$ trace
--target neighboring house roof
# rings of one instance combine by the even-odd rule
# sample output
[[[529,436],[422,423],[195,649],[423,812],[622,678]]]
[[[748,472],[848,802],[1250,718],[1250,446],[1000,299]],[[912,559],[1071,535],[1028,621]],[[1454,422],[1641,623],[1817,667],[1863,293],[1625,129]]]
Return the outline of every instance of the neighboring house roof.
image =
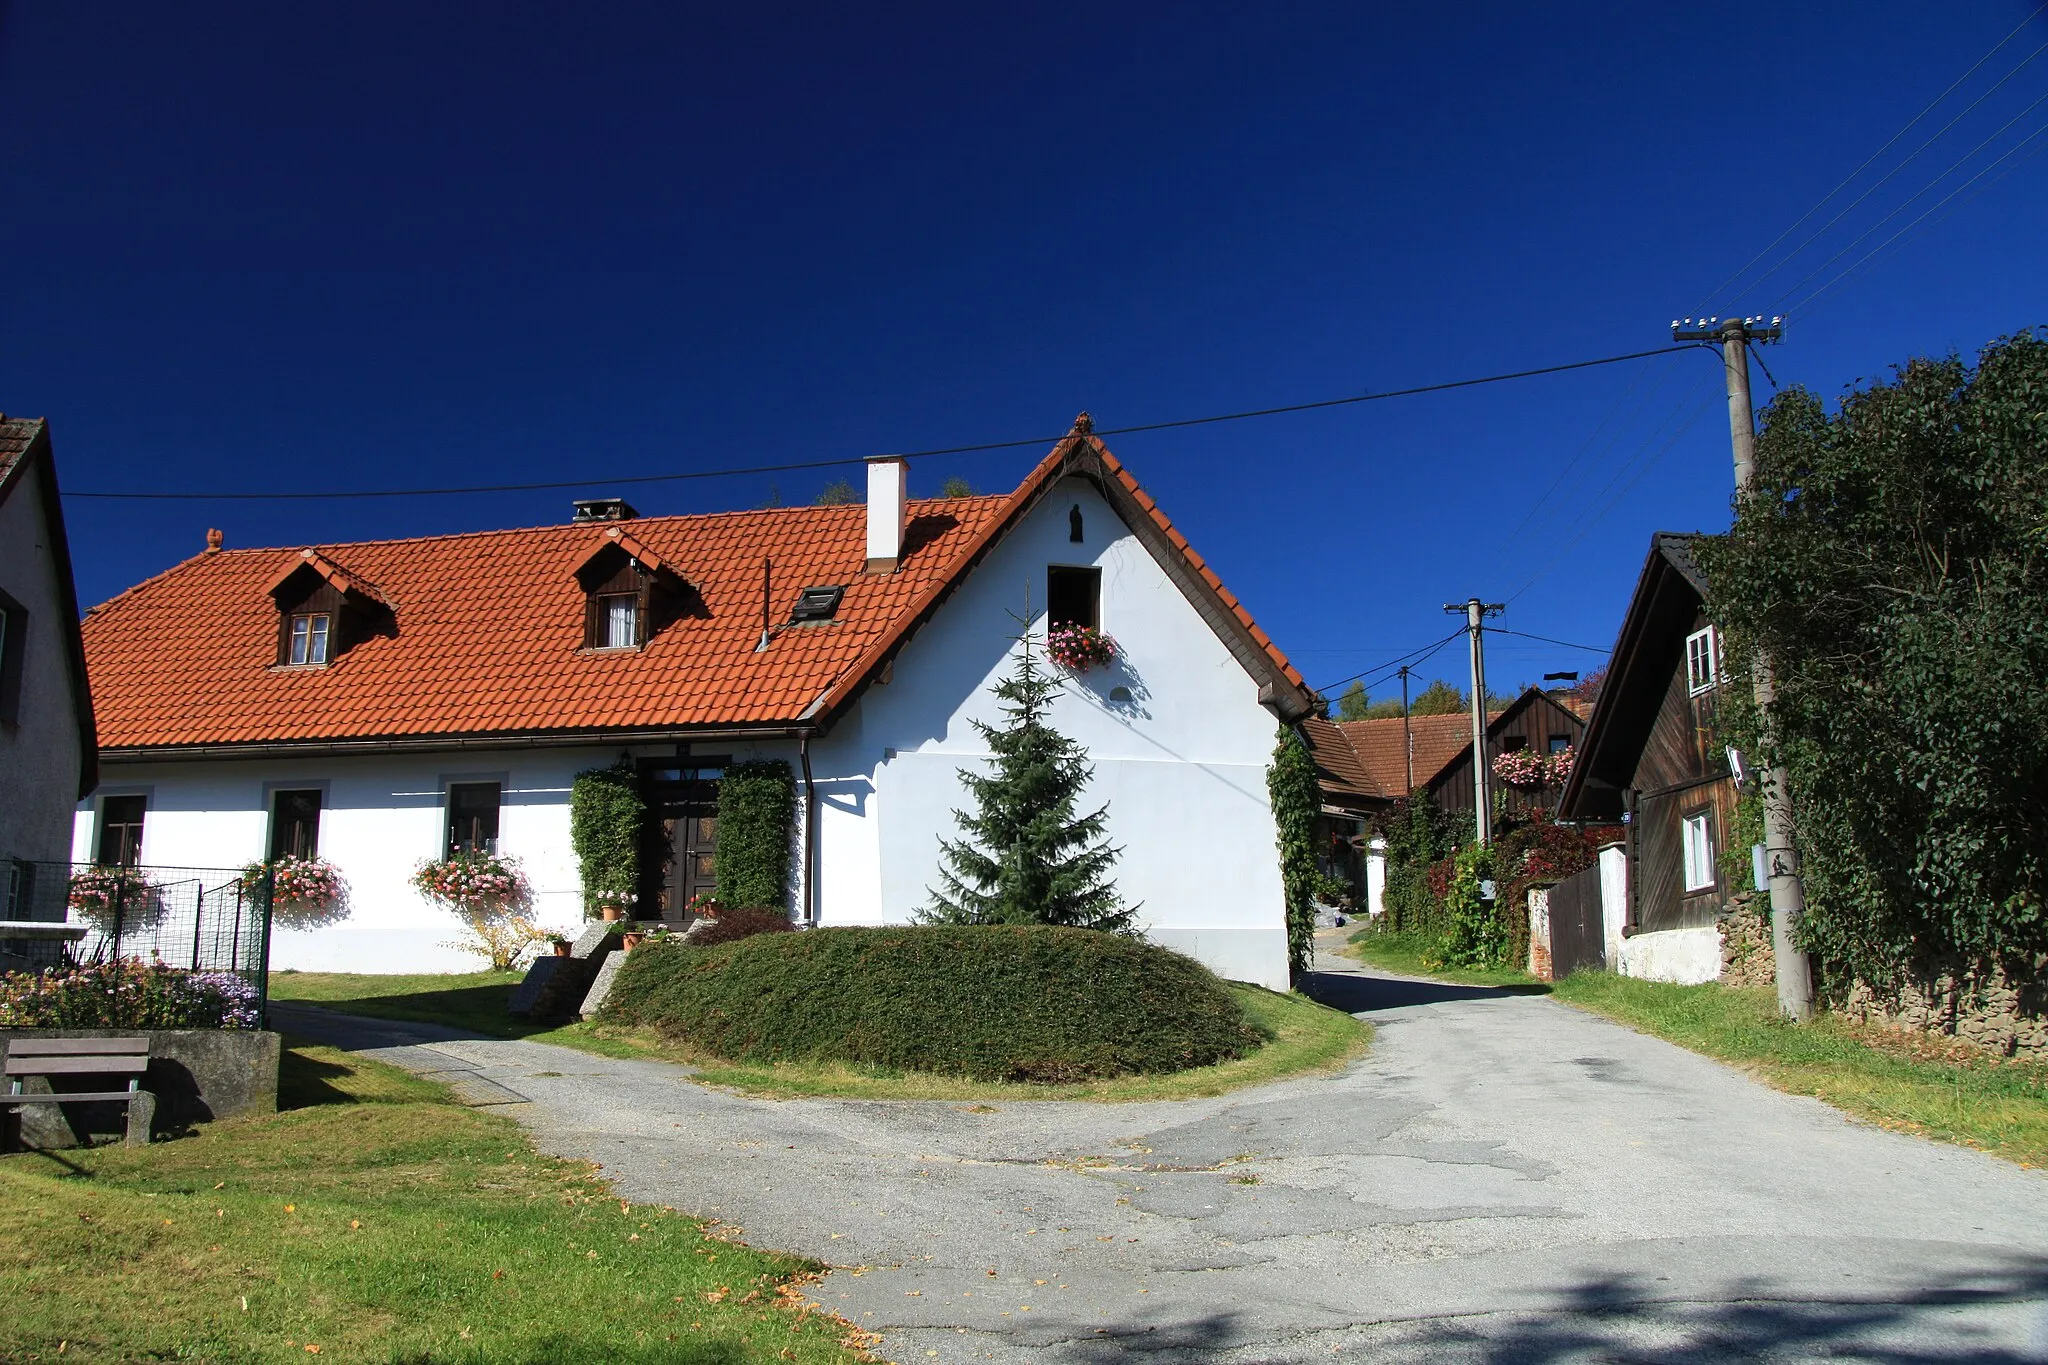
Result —
[[[1572,773],[1559,799],[1558,814],[1562,820],[1618,820],[1623,812],[1622,791],[1632,779],[1657,720],[1675,670],[1684,664],[1684,641],[1703,606],[1707,583],[1692,553],[1701,535],[1661,532],[1654,535],[1614,647],[1599,702],[1581,740]]]
[[[1468,712],[1412,716],[1406,718],[1407,732],[1401,717],[1338,722],[1373,782],[1391,795],[1406,795],[1408,790],[1407,737],[1412,734],[1414,754],[1413,769],[1415,786],[1425,786],[1470,745],[1471,719]],[[1502,714],[1496,711],[1489,713],[1489,720]]]
[[[37,470],[42,516],[47,529],[65,641],[67,670],[71,678],[81,751],[78,795],[82,798],[96,788],[98,772],[95,716],[88,671],[79,628],[79,610],[47,420],[39,418],[10,418],[0,413],[0,503],[4,503],[25,481],[29,469]]]
[[[1385,788],[1372,776],[1340,724],[1312,715],[1303,719],[1299,728],[1317,768],[1318,780],[1327,801],[1347,806],[1377,805],[1391,799],[1398,791]]]
[[[220,550],[199,554],[92,610],[84,631],[107,749],[132,753],[406,741],[426,746],[489,737],[822,729],[855,699],[983,558],[1067,474],[1093,480],[1260,685],[1260,699],[1289,721],[1309,710],[1307,689],[1291,665],[1096,436],[1085,417],[1009,495],[911,501],[897,570],[866,574],[866,507],[856,504],[590,523],[314,547],[319,560],[376,591],[391,610],[396,629],[356,644],[323,669],[275,667],[277,609],[267,590],[308,556],[305,549]],[[583,651],[585,602],[573,575],[598,547],[623,539],[688,582],[701,604],[635,651]],[[804,586],[846,587],[834,621],[779,629],[763,651],[763,559],[773,560],[770,619],[780,626]]]

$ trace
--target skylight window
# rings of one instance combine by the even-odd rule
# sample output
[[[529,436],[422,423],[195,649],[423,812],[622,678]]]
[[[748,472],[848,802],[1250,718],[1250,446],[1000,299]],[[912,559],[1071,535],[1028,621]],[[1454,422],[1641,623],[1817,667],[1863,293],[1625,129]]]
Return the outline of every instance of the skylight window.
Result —
[[[802,590],[790,615],[790,624],[831,621],[834,617],[844,594],[844,586],[810,586]]]

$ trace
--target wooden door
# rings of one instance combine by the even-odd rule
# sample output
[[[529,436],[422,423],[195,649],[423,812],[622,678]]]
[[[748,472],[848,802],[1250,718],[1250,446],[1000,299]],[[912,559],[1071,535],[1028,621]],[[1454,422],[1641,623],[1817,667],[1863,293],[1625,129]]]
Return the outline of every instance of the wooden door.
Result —
[[[695,897],[715,897],[717,884],[715,856],[719,767],[692,767],[672,761],[643,766],[643,792],[649,815],[642,851],[642,889],[638,917],[682,924],[690,920],[689,906]]]

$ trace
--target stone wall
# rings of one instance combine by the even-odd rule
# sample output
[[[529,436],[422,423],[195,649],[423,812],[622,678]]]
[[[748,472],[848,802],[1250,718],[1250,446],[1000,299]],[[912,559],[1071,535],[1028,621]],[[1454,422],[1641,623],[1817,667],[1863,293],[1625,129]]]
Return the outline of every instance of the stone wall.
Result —
[[[1956,1037],[2003,1056],[2048,1057],[2048,964],[2009,963],[1973,970],[1954,965],[1946,970],[1930,970],[1896,986],[1880,987],[1858,980],[1850,985],[1838,1007],[1840,1014],[1866,1023]]]
[[[1728,910],[1718,922],[1722,938],[1722,970],[1720,979],[1725,985],[1741,987],[1775,986],[1775,966],[1766,898],[1759,893],[1749,892],[1732,896]]]
[[[277,1032],[231,1029],[151,1030],[128,1029],[0,1029],[0,1058],[14,1038],[48,1039],[149,1037],[149,1067],[140,1084],[156,1097],[151,1133],[158,1136],[180,1132],[197,1123],[243,1115],[274,1113],[277,1108],[281,1037]],[[124,1132],[126,1121],[125,1102],[27,1105],[7,1120],[0,1147],[62,1148],[88,1144],[96,1136]],[[125,1087],[126,1077],[84,1076],[63,1078],[54,1088],[46,1077],[30,1079],[23,1089],[33,1093],[67,1090],[102,1091]]]

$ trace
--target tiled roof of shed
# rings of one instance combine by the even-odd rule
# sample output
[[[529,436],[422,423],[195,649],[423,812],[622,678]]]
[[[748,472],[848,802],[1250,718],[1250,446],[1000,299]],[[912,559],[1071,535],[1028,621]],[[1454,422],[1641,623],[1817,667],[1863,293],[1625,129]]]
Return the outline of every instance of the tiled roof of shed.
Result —
[[[1054,479],[1084,464],[1117,480],[1292,687],[1301,677],[1107,449],[1084,428],[1058,443],[1016,490],[1008,495],[912,501],[908,506],[905,548],[894,574],[865,574],[865,507],[857,504],[631,520],[313,547],[326,562],[374,589],[393,611],[396,631],[362,640],[322,669],[276,667],[277,608],[267,591],[306,552],[299,547],[202,553],[94,608],[83,625],[103,747],[111,749],[313,741],[792,724],[843,704]],[[669,624],[642,651],[584,651],[584,602],[573,573],[614,529],[623,529],[697,590],[706,610]],[[803,586],[843,583],[847,589],[833,623],[784,628],[760,651],[762,559],[773,559],[772,619],[780,624]]]
[[[1408,788],[1402,717],[1338,722],[1372,780],[1391,795],[1406,795]],[[1414,785],[1424,786],[1471,742],[1471,719],[1469,712],[1411,716],[1407,722],[1412,731]],[[1501,712],[1490,711],[1489,723]]]

